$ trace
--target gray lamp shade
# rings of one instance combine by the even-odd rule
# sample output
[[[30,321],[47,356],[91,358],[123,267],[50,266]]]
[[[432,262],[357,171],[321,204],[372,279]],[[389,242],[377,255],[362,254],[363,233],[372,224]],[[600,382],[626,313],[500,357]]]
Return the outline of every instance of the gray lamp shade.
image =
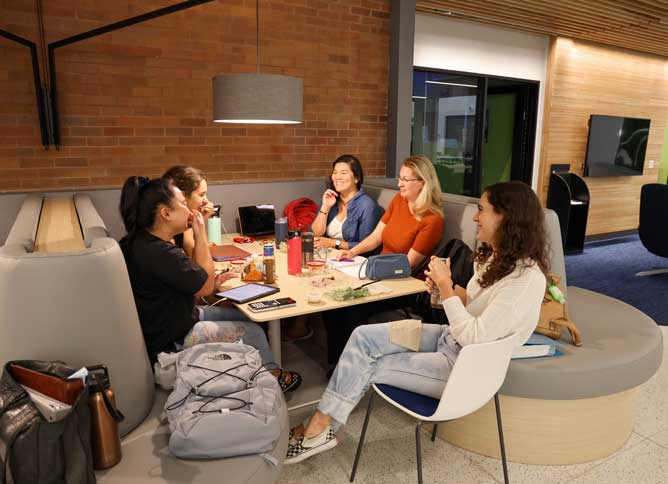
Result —
[[[213,121],[227,123],[286,124],[296,124],[302,122],[303,112],[303,84],[302,79],[288,76],[261,74],[226,74],[213,77]]]

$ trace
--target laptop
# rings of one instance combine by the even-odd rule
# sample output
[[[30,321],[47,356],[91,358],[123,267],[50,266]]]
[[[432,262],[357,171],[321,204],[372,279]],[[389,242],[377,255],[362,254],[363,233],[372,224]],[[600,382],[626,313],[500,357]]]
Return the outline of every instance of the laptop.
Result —
[[[273,204],[264,204],[266,205],[246,206],[238,208],[240,227],[242,234],[248,236],[256,236],[274,234],[275,213]]]

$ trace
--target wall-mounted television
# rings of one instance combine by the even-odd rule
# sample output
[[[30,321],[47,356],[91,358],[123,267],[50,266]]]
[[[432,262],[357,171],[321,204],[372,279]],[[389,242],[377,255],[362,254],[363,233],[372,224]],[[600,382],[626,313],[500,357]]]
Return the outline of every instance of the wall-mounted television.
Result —
[[[591,115],[589,122],[589,133],[584,171],[584,176],[595,177],[634,176],[642,175],[643,171],[650,125],[650,120],[637,118],[601,115]]]

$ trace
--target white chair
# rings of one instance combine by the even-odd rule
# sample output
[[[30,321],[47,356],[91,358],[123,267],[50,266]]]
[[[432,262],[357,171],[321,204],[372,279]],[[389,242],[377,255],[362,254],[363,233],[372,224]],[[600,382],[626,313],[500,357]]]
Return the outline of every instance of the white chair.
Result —
[[[373,390],[392,405],[418,420],[416,428],[416,444],[418,483],[422,484],[422,472],[420,435],[423,422],[433,422],[434,426],[431,438],[432,442],[435,438],[438,423],[453,420],[467,415],[479,409],[494,396],[504,477],[504,483],[509,484],[498,394],[499,389],[503,383],[515,345],[515,334],[496,341],[465,346],[459,353],[440,400],[404,390],[385,384],[372,384]],[[372,408],[374,393],[371,394],[351,475],[350,482],[354,480]]]

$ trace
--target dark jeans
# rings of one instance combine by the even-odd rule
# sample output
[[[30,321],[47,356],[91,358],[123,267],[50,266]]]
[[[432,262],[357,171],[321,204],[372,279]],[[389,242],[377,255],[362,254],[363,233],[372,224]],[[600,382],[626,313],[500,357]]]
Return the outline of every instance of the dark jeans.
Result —
[[[413,305],[415,301],[415,295],[405,296],[336,309],[324,312],[322,315],[327,333],[328,357],[328,363],[335,365],[338,361],[340,356],[354,329],[363,325],[368,324],[368,318],[375,314],[391,310],[402,309],[407,308]]]

